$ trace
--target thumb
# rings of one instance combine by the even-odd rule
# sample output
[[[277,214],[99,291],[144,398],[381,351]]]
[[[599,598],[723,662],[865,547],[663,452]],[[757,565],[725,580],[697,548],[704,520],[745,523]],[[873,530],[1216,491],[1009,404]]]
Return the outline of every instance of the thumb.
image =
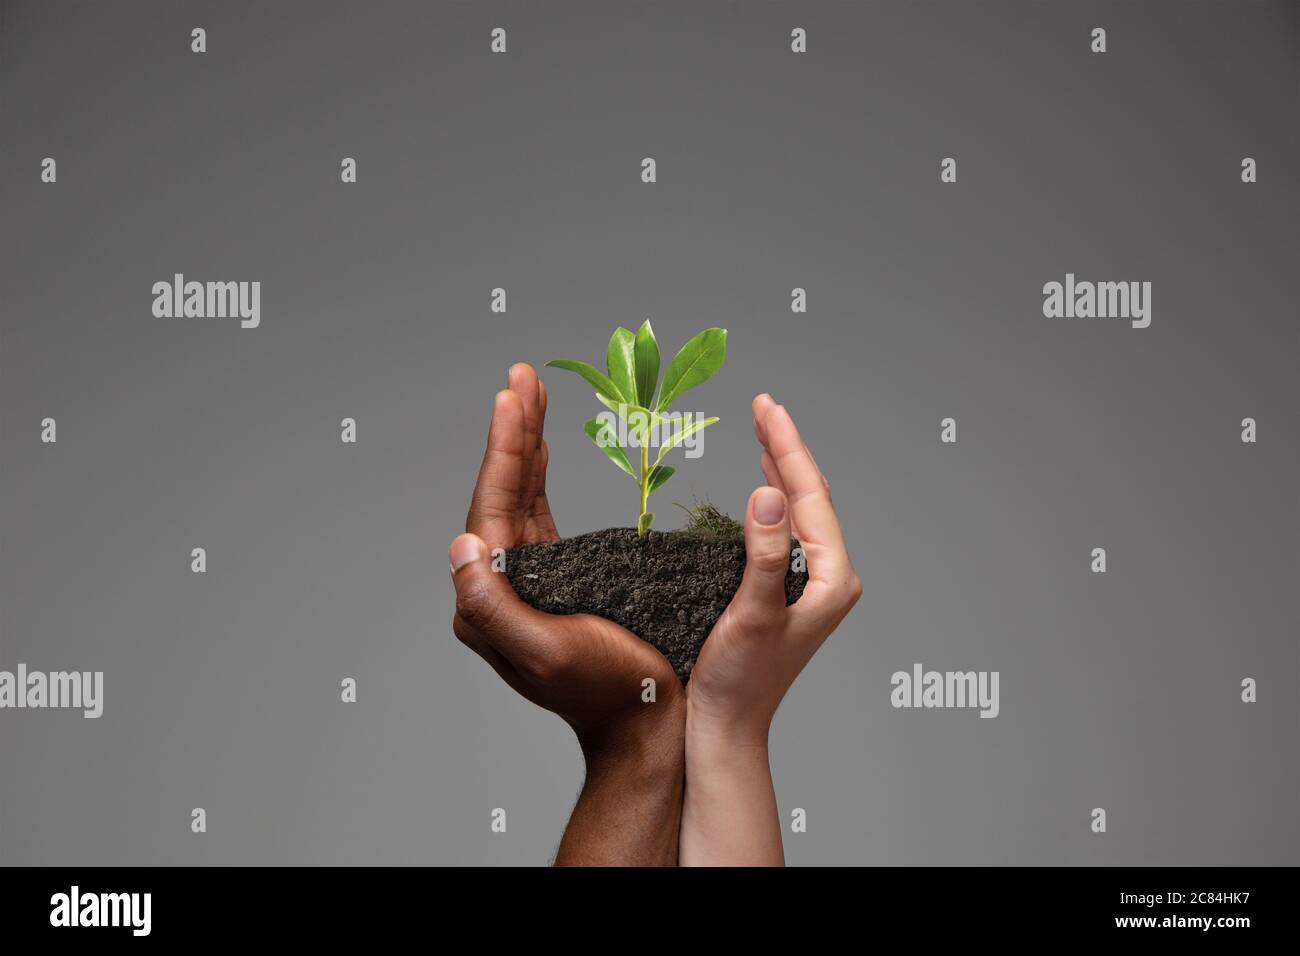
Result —
[[[786,495],[774,487],[761,487],[752,494],[748,504],[744,526],[746,550],[746,565],[742,581],[733,602],[741,613],[753,616],[754,624],[767,624],[786,607],[785,581],[790,559],[790,519]]]
[[[504,571],[496,569],[485,542],[477,535],[466,532],[454,540],[449,551],[449,558],[456,595],[457,634],[463,638],[462,625],[466,626],[493,648],[518,666],[545,655],[547,629],[543,626],[546,616],[522,602],[512,588]]]

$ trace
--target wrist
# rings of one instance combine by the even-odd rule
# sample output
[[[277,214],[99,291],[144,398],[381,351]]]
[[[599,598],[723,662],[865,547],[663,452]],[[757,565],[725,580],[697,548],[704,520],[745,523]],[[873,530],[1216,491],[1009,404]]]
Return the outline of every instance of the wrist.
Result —
[[[608,721],[598,727],[586,728],[577,734],[587,767],[588,776],[616,774],[652,779],[681,774],[682,770],[686,709],[684,699],[679,696],[645,704],[643,708],[622,719]]]
[[[768,753],[768,733],[770,722],[765,720],[744,721],[720,718],[699,712],[697,708],[687,707],[684,744],[687,761],[714,767],[722,767],[759,762],[766,764]]]
[[[555,865],[677,865],[684,779],[683,741],[685,717],[684,702],[669,704],[662,702],[647,705],[655,710],[636,712],[636,719],[622,717],[604,722],[599,731],[578,732],[586,765],[586,778],[556,857]]]
[[[683,802],[679,861],[681,865],[738,866],[781,865],[784,861],[779,820],[771,778],[766,729],[718,723],[701,715],[692,715],[689,710],[685,742],[685,789]]]
[[[687,738],[700,748],[738,748],[743,750],[766,749],[772,714],[761,702],[741,700],[733,696],[718,698],[704,692],[688,685],[686,723],[685,731]]]

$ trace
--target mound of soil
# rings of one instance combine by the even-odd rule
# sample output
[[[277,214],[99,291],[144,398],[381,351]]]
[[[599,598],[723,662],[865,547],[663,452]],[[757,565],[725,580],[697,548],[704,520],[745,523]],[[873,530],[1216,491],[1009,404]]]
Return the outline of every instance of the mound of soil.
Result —
[[[746,560],[743,537],[691,531],[648,532],[643,538],[632,528],[611,528],[549,543],[524,545],[507,551],[504,571],[520,598],[536,609],[553,614],[591,613],[621,625],[657,648],[669,661],[685,685],[704,641],[740,585]],[[786,580],[786,605],[797,602],[807,581],[807,573],[789,571]]]

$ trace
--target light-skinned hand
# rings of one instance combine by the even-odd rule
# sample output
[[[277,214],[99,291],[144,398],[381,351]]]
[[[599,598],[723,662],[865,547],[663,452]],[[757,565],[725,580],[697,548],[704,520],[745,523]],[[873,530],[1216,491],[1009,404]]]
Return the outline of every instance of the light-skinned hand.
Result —
[[[755,430],[762,449],[760,465],[769,484],[750,495],[744,522],[747,562],[741,586],[706,640],[687,687],[686,794],[683,813],[681,862],[729,865],[778,864],[784,859],[767,757],[767,737],[772,719],[789,686],[862,595],[862,586],[850,560],[827,482],[786,409],[764,393],[752,402]],[[809,579],[797,603],[786,606],[785,579],[791,565],[791,534],[798,538],[806,559]]]

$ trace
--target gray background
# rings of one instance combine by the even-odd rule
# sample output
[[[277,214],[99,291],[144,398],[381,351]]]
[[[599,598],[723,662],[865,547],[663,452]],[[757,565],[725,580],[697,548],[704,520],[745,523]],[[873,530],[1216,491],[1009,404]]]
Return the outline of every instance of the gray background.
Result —
[[[761,479],[747,402],[764,389],[788,405],[831,481],[866,595],[788,694],[771,736],[779,804],[808,810],[808,833],[785,836],[791,864],[1209,864],[1297,862],[1298,546],[1296,136],[1300,17],[1296,3],[5,3],[0,6],[0,456],[0,668],[104,670],[106,712],[0,711],[0,862],[56,864],[542,864],[550,859],[582,777],[569,729],[516,696],[453,637],[445,547],[461,528],[495,391],[513,361],[600,357],[610,330],[651,317],[667,350],[708,324],[731,329],[727,368],[693,395],[691,409],[723,416],[660,505],[702,494],[736,513]],[[597,407],[577,378],[550,370],[551,501],[565,534],[630,522],[628,487],[580,432]],[[889,675],[919,660],[928,668],[1001,671],[1001,715],[891,709]],[[1065,275],[1153,282],[1153,324],[1043,318],[1041,285]],[[263,323],[152,318],[150,285],[179,271],[199,280],[261,280]],[[509,29],[508,55],[489,54],[489,29]],[[809,315],[789,313],[791,287],[808,288]],[[940,444],[939,419],[957,417],[959,444]],[[639,183],[641,157],[658,158],[659,184]],[[809,54],[789,53],[791,27],[809,30]],[[359,159],[359,183],[339,183],[341,157]],[[1108,28],[1109,53],[1089,53],[1091,27]],[[358,419],[358,445],[339,443],[341,417]],[[489,313],[489,290],[508,288],[508,314]],[[942,157],[958,158],[958,184],[938,182]],[[191,27],[207,28],[209,53],[189,53]],[[1242,417],[1259,420],[1259,444],[1239,442]],[[1092,807],[1108,809],[1109,833],[1088,832]],[[1259,703],[1239,702],[1243,676],[1259,679]],[[1260,182],[1240,183],[1241,157],[1258,159]],[[42,157],[58,159],[58,184],[38,181]],[[359,702],[338,701],[343,676],[358,678]],[[1088,572],[1095,546],[1108,548],[1109,573]],[[58,419],[58,444],[40,444],[43,417]],[[189,571],[194,546],[208,549],[208,574]],[[509,811],[508,834],[489,832],[495,806]],[[194,806],[207,808],[208,833],[189,832]]]

